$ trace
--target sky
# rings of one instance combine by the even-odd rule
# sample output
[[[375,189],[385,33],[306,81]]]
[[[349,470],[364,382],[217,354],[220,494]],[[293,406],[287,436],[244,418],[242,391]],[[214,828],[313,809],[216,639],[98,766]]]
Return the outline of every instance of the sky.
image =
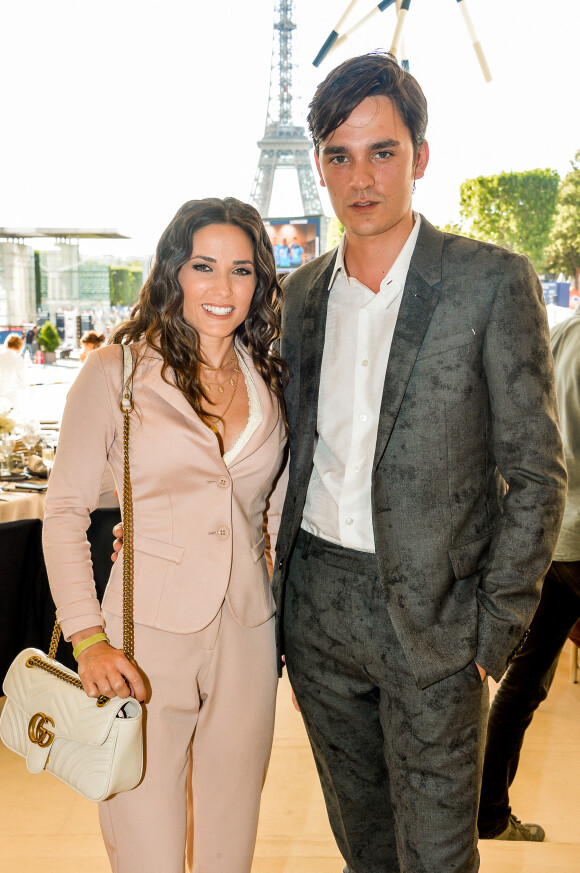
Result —
[[[83,253],[150,256],[164,228],[185,200],[209,196],[249,198],[259,156],[257,141],[263,134],[267,111],[273,40],[274,0],[155,0],[21,0],[3,5],[0,62],[0,227],[111,227],[132,238],[126,241],[82,241]],[[580,146],[579,80],[580,58],[580,2],[570,0],[465,0],[494,78],[485,82],[456,0],[413,0],[405,25],[405,46],[411,69],[424,90],[429,107],[430,164],[418,186],[414,206],[437,225],[459,220],[459,186],[468,177],[549,167],[564,175]],[[307,106],[318,83],[344,58],[390,46],[396,21],[394,7],[379,13],[315,69],[311,62],[347,6],[349,0],[294,0],[296,28],[293,38],[294,84],[294,123],[304,125]],[[294,173],[277,172],[270,214],[298,215],[302,212]],[[358,0],[347,27],[375,7],[377,0]],[[333,214],[325,191],[319,189],[326,214]]]

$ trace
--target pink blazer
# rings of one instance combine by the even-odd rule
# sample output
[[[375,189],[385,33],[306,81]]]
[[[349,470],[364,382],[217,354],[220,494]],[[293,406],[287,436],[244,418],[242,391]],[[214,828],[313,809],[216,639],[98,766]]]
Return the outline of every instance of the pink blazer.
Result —
[[[263,413],[262,422],[228,469],[224,464],[215,434],[199,420],[179,390],[161,379],[161,357],[141,343],[134,346],[139,358],[134,380],[135,411],[131,415],[130,458],[134,519],[134,622],[178,633],[198,632],[215,617],[225,597],[234,616],[244,626],[257,626],[271,617],[275,610],[264,552],[263,520],[266,503],[281,465],[286,436],[278,404],[245,351],[241,351],[254,379]],[[103,622],[96,597],[86,531],[90,514],[97,506],[105,461],[111,465],[118,492],[122,496],[123,468],[123,422],[119,404],[121,389],[121,348],[114,344],[91,353],[68,394],[55,461],[46,498],[43,541],[50,584],[64,636]],[[122,616],[122,559],[114,563],[102,608]]]

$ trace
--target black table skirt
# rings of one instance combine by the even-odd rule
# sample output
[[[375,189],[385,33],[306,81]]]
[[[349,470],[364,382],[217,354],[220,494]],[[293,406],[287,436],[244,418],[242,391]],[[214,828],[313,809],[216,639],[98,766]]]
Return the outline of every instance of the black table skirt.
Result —
[[[30,646],[47,651],[55,621],[55,609],[50,592],[42,548],[42,522],[36,518],[0,524],[0,681],[2,681],[10,664],[19,651]],[[97,595],[101,599],[110,573],[113,536],[112,528],[120,519],[120,511],[115,509],[95,510],[91,517],[91,525],[87,533],[91,548]],[[58,661],[76,670],[76,663],[73,658],[71,645],[61,639],[57,654]]]

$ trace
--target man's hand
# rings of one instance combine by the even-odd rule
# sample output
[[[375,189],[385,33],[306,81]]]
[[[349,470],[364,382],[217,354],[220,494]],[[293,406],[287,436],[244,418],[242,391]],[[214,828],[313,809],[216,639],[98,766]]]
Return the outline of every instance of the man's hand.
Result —
[[[112,563],[116,561],[123,544],[123,526],[121,522],[113,528],[113,534],[116,538],[113,544],[113,553],[111,556]]]

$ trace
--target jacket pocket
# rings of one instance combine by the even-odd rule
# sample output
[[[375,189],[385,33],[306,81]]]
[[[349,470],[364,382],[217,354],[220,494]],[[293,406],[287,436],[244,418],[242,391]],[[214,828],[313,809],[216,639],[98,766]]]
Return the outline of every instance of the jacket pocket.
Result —
[[[417,361],[437,354],[441,354],[454,349],[473,343],[475,340],[475,333],[473,329],[469,329],[458,334],[429,342],[422,347],[417,357]]]
[[[488,548],[491,541],[491,534],[485,536],[460,546],[448,550],[448,554],[451,562],[455,578],[459,580],[468,578],[481,568],[483,561],[487,555]]]
[[[139,552],[158,557],[172,562],[178,564],[182,562],[184,552],[184,548],[168,543],[152,539],[138,534],[134,534],[134,549]]]
[[[252,546],[251,550],[255,563],[263,556],[265,549],[265,539],[263,536],[256,545]]]

